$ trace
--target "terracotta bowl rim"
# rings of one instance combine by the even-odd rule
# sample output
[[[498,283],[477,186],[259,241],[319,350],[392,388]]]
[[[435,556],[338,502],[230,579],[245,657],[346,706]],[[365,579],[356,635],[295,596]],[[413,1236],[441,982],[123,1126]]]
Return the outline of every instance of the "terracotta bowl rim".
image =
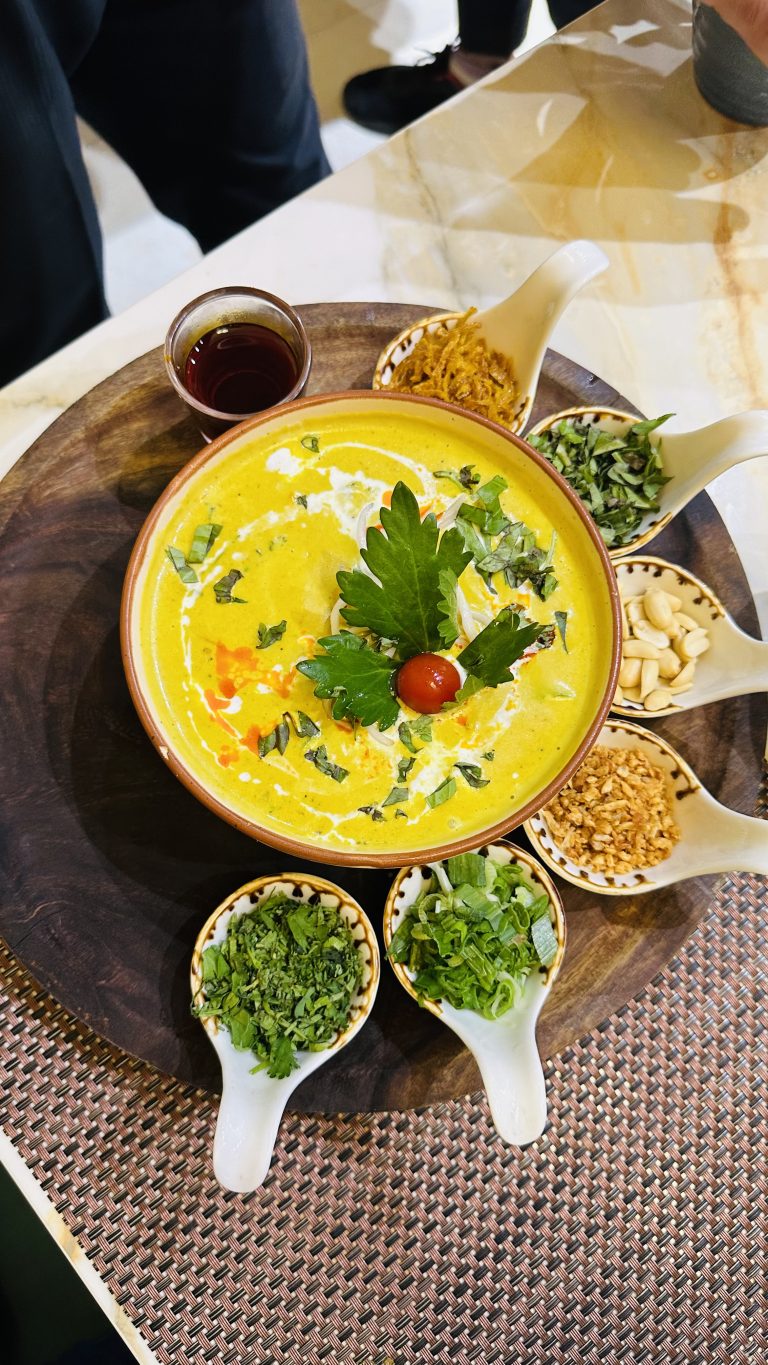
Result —
[[[363,389],[334,391],[302,398],[247,419],[207,444],[181,468],[156,500],[137,536],[126,569],[120,608],[120,640],[122,661],[131,697],[145,731],[165,763],[191,794],[216,815],[250,837],[290,855],[329,866],[368,868],[400,868],[407,862],[436,861],[498,841],[544,806],[569,780],[595,742],[609,713],[618,677],[621,654],[621,619],[618,587],[613,565],[599,531],[576,494],[545,458],[528,445],[525,439],[488,419],[441,400],[408,394]],[[576,512],[596,552],[608,591],[613,629],[611,655],[606,685],[593,719],[575,752],[549,784],[515,813],[491,826],[431,847],[397,851],[359,852],[332,849],[272,830],[236,812],[210,793],[204,784],[186,767],[156,724],[141,685],[135,659],[131,623],[138,576],[156,526],[167,504],[194,475],[226,445],[280,416],[289,419],[296,413],[339,402],[377,404],[395,403],[447,412],[450,416],[486,429],[513,445],[542,470]]]

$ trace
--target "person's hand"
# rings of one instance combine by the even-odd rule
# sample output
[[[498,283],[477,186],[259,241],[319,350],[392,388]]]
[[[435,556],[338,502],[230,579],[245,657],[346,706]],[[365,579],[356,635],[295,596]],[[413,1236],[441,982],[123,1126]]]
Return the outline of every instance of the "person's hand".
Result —
[[[707,0],[723,19],[727,23],[735,30],[748,46],[764,63],[768,66],[768,0]]]

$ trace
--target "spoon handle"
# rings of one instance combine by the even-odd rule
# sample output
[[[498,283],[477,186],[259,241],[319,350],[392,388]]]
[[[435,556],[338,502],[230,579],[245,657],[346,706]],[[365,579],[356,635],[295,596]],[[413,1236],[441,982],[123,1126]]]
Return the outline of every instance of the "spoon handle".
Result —
[[[715,873],[739,871],[768,876],[768,821],[735,812],[715,801],[711,804],[717,808],[716,822],[710,824],[705,852],[695,870],[697,874]]]
[[[233,1054],[222,1049],[219,1054],[222,1066],[223,1090],[217,1121],[213,1149],[213,1166],[216,1179],[227,1189],[241,1193],[253,1191],[262,1185],[268,1174],[280,1122],[287,1102],[296,1084],[296,1079],[275,1080],[268,1077],[265,1072],[250,1073],[255,1057],[250,1053]]]
[[[535,1018],[527,1018],[519,1029],[499,1028],[497,1040],[479,1045],[475,1041],[472,1048],[481,1073],[494,1125],[502,1140],[517,1147],[525,1145],[540,1137],[546,1125],[547,1105],[544,1075],[535,1039]]]
[[[507,327],[512,326],[520,327],[520,319],[536,319],[539,328],[545,327],[547,336],[542,342],[542,354],[550,332],[565,309],[579,291],[591,280],[610,265],[607,256],[597,245],[587,240],[575,240],[560,247],[531,274],[514,293],[481,313],[478,318],[489,344],[503,352],[508,350]]]

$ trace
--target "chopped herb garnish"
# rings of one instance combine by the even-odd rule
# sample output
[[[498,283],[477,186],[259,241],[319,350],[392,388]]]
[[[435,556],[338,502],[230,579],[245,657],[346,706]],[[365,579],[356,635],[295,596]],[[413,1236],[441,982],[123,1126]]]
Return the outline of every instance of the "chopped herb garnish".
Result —
[[[472,465],[464,465],[457,471],[451,469],[439,470],[434,470],[432,475],[436,478],[450,480],[460,489],[468,491],[480,483],[480,476]]]
[[[482,756],[486,761],[493,761],[495,757],[495,752],[492,748],[491,750],[484,752]]]
[[[290,729],[285,717],[275,728],[272,732],[265,736],[260,736],[258,742],[258,755],[263,758],[275,748],[281,756],[286,751],[290,736]]]
[[[409,788],[402,786],[394,786],[384,801],[381,803],[383,807],[402,804],[409,800]]]
[[[193,1004],[193,1012],[202,1019],[215,1018],[225,1027],[236,1050],[253,1052],[259,1063],[253,1071],[265,1070],[273,1078],[287,1077],[298,1065],[296,1050],[318,1051],[330,1045],[349,1022],[352,1000],[362,980],[361,958],[351,929],[335,906],[302,902],[277,892],[247,913],[231,915],[223,942],[206,947],[202,957],[202,990]]]
[[[322,699],[333,699],[332,715],[336,719],[356,719],[367,725],[377,724],[382,731],[394,724],[400,710],[393,691],[394,674],[397,666],[392,659],[370,648],[361,637],[346,630],[336,635],[323,638],[317,642],[324,652],[314,658],[299,661],[296,668],[315,683],[315,695]]]
[[[295,717],[290,713],[285,713],[285,718],[290,719],[299,738],[313,738],[321,733],[320,728],[304,711],[298,710]]]
[[[214,592],[217,603],[222,604],[236,603],[244,604],[247,600],[233,595],[232,590],[243,577],[243,573],[236,569],[232,569],[220,580],[214,586]]]
[[[418,739],[425,743],[432,742],[432,718],[427,715],[422,715],[409,722],[401,722],[398,728],[398,734],[401,741],[411,754],[416,755],[419,751],[413,740]]]
[[[374,822],[382,822],[386,818],[378,807],[373,805],[365,805],[358,808],[360,812],[369,816]]]
[[[454,766],[460,773],[470,787],[477,788],[481,788],[489,784],[490,780],[482,777],[482,769],[477,765],[466,763],[455,763]]]
[[[452,777],[448,777],[432,792],[426,796],[426,800],[427,804],[430,808],[434,808],[448,801],[455,793],[457,788],[455,779]]]
[[[337,581],[345,605],[341,614],[350,625],[364,628],[396,642],[399,658],[406,659],[416,654],[437,649],[442,646],[441,623],[444,617],[440,583],[441,570],[450,570],[458,577],[472,557],[464,547],[461,533],[454,527],[440,535],[434,514],[430,513],[422,521],[416,497],[402,481],[393,490],[391,508],[381,507],[380,515],[383,531],[370,526],[362,556],[372,576],[359,570],[338,572]]]
[[[261,650],[267,648],[281,639],[285,632],[287,624],[286,620],[282,620],[279,624],[267,627],[264,623],[259,623],[257,635],[258,637],[256,648]]]
[[[192,544],[188,557],[188,563],[202,563],[205,559],[222,529],[222,525],[211,523],[198,525],[194,532]]]
[[[560,635],[564,650],[567,654],[569,652],[566,640],[566,635],[568,616],[568,611],[555,611],[554,618],[557,629]]]
[[[670,477],[664,475],[660,447],[651,443],[649,434],[674,414],[666,414],[654,420],[636,422],[621,436],[579,417],[563,419],[541,434],[529,437],[530,444],[544,455],[565,478],[592,514],[607,546],[622,546],[635,537],[647,513],[660,511],[659,493]]]
[[[399,762],[397,771],[398,775],[398,779],[401,783],[406,780],[415,762],[415,757],[402,758]]]
[[[407,813],[399,808],[394,812],[395,818],[408,819]]]
[[[475,638],[458,656],[458,661],[470,676],[457,694],[457,701],[464,701],[482,686],[495,687],[510,681],[510,667],[533,643],[542,648],[549,647],[554,637],[554,628],[528,621],[524,614],[516,612],[512,607],[506,607]]]
[[[194,569],[190,567],[184,554],[174,546],[169,546],[166,551],[167,555],[176,571],[183,582],[188,584],[198,582],[198,578]]]
[[[304,755],[305,759],[315,765],[321,773],[330,777],[338,783],[342,783],[349,774],[349,770],[335,764],[328,759],[326,745],[321,745],[315,750],[306,750]]]
[[[476,562],[480,574],[487,575],[502,571],[508,585],[514,589],[528,582],[541,600],[545,600],[557,588],[557,579],[552,568],[557,535],[553,532],[547,552],[537,547],[534,533],[521,521],[508,526],[495,549]]]
[[[303,437],[300,442],[301,446],[313,453],[319,453],[320,450],[318,436],[311,434]]]
[[[517,1003],[527,975],[553,962],[558,949],[549,897],[536,889],[521,866],[515,863],[501,864],[474,853],[447,860],[443,865],[453,889],[446,893],[434,875],[396,929],[388,950],[391,959],[408,967],[415,989],[422,998],[448,1001],[454,1008],[474,1010],[489,1019],[498,1019]]]
[[[301,494],[295,494],[295,502],[299,505],[306,509],[308,505],[307,495]]]

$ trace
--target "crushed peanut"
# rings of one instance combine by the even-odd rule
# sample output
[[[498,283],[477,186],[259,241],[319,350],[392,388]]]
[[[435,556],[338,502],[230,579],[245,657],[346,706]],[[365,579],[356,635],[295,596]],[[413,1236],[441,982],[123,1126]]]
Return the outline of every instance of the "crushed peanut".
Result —
[[[673,817],[670,796],[664,772],[640,749],[619,749],[598,745],[592,750],[569,782],[541,812],[556,845],[574,864],[609,874],[621,874],[653,866],[668,857],[681,836]]]
[[[517,382],[510,362],[503,354],[488,347],[477,324],[470,320],[476,309],[472,308],[462,315],[451,329],[444,322],[432,331],[426,330],[411,352],[396,365],[387,388],[393,391],[406,391],[447,401],[489,418],[503,425],[512,425],[519,413],[521,405]]]

